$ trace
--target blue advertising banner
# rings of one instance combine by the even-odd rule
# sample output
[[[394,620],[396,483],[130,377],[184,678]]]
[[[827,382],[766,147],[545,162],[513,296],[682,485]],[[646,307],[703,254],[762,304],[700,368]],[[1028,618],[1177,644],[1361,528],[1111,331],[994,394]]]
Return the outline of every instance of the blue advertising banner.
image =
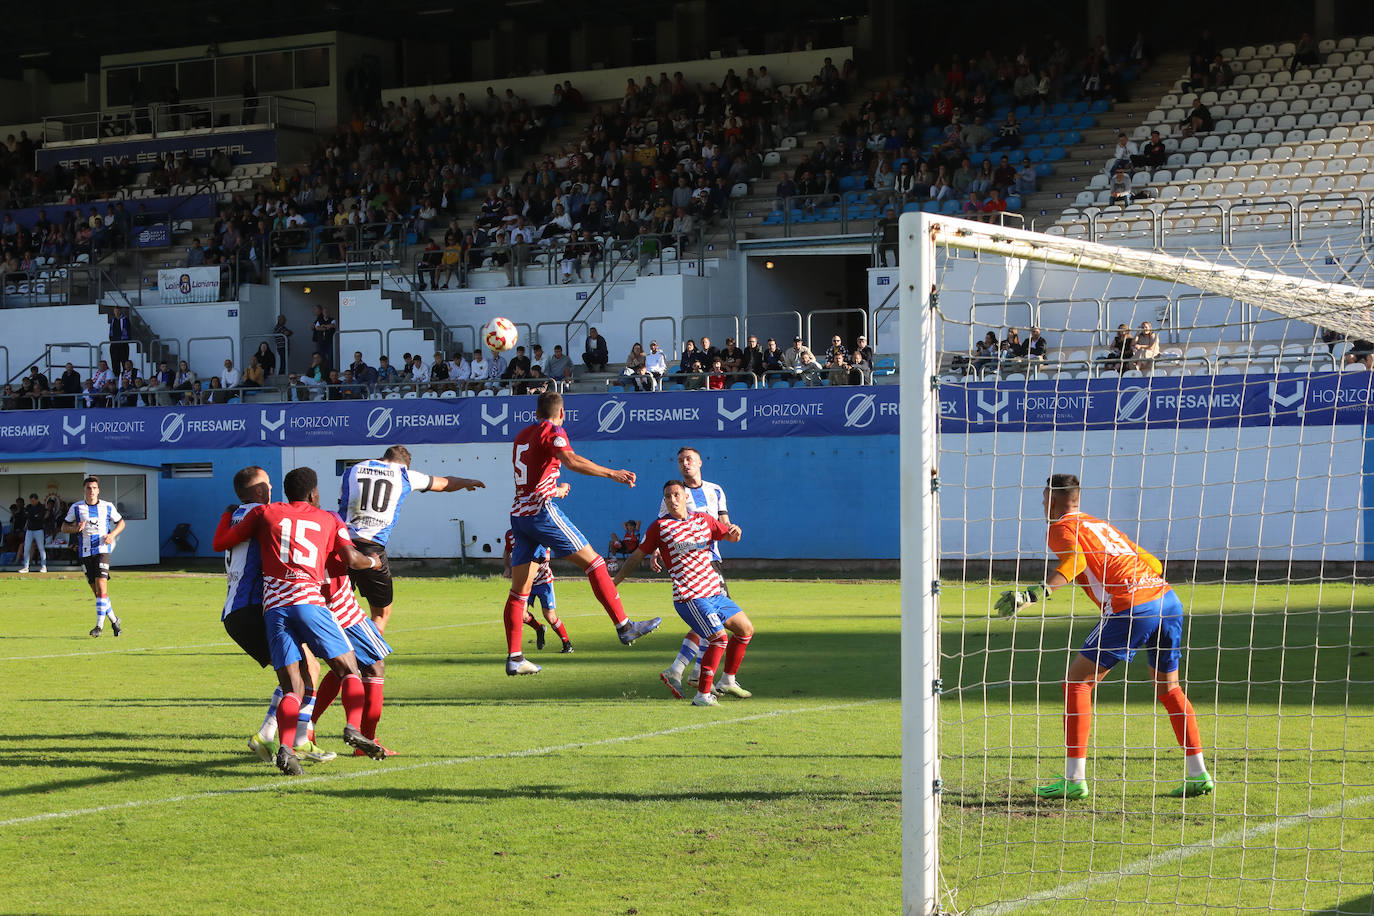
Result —
[[[134,227],[134,241],[137,248],[157,248],[170,246],[171,237],[169,225],[165,221]]]
[[[400,442],[411,444],[453,444],[506,441],[536,419],[534,396],[437,399],[426,398],[187,407],[25,411],[0,414],[0,454],[177,447],[211,449],[262,446],[313,446]],[[1369,420],[1374,373],[1315,373],[967,383],[940,386],[941,428],[945,433],[963,433],[1304,425],[1361,425]],[[800,437],[843,437],[898,434],[899,426],[898,386],[573,395],[566,398],[566,429],[575,441]]]
[[[410,444],[448,444],[507,441],[536,418],[534,396],[221,405],[184,408],[139,408],[29,411],[0,414],[0,454],[159,448],[226,448],[260,446],[317,446],[395,442]],[[571,395],[566,399],[566,427],[573,441],[800,436],[890,435],[898,433],[898,388],[894,387]]]
[[[198,134],[187,136],[125,140],[111,138],[95,143],[79,143],[40,148],[36,153],[37,168],[43,171],[60,164],[64,169],[94,165],[107,166],[130,162],[140,171],[149,170],[168,153],[176,155],[183,153],[192,160],[210,160],[218,150],[224,150],[235,164],[266,162],[275,162],[277,158],[276,131],[269,129],[259,129]]]
[[[978,382],[940,386],[941,431],[956,433],[1019,431],[1219,427],[1281,425],[1361,425],[1368,419],[1374,373],[1325,373],[1304,374],[1254,374],[1110,379]]]

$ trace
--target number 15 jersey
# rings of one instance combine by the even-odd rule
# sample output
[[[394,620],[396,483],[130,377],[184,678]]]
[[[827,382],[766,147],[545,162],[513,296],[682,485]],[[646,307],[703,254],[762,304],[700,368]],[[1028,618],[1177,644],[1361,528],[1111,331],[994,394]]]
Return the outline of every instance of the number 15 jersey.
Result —
[[[326,579],[326,563],[330,555],[344,546],[352,547],[348,531],[332,513],[303,502],[257,505],[231,527],[232,515],[228,512],[222,517],[213,542],[213,549],[226,549],[255,537],[260,548],[263,576],[263,605],[265,610],[296,605],[328,606],[321,589]]]
[[[357,463],[349,468],[343,476],[339,507],[340,514],[345,518],[351,535],[356,540],[366,540],[385,546],[397,519],[401,505],[412,490],[428,491],[431,487],[430,476],[397,463],[373,459]]]
[[[546,420],[523,429],[515,438],[512,451],[515,489],[515,495],[510,514],[515,517],[527,517],[537,515],[552,497],[558,486],[561,466],[558,453],[571,447],[566,430],[550,421]]]

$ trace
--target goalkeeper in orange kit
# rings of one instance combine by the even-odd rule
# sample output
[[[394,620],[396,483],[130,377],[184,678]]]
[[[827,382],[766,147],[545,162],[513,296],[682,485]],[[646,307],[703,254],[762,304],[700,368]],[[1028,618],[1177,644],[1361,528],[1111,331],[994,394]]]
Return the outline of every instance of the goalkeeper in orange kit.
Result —
[[[1139,649],[1145,648],[1159,701],[1167,710],[1179,744],[1184,748],[1187,770],[1184,782],[1167,794],[1173,797],[1189,797],[1211,793],[1215,783],[1206,769],[1195,712],[1178,681],[1184,610],[1179,599],[1162,575],[1162,563],[1110,524],[1079,511],[1080,479],[1072,474],[1055,474],[1048,479],[1041,499],[1049,522],[1048,545],[1060,562],[1041,585],[1004,592],[994,606],[1002,616],[1010,616],[1026,605],[1047,600],[1055,590],[1077,582],[1104,614],[1069,665],[1064,685],[1066,750],[1065,771],[1060,778],[1035,790],[1043,798],[1082,799],[1090,794],[1086,776],[1086,752],[1091,726],[1093,689],[1119,661],[1130,661]]]

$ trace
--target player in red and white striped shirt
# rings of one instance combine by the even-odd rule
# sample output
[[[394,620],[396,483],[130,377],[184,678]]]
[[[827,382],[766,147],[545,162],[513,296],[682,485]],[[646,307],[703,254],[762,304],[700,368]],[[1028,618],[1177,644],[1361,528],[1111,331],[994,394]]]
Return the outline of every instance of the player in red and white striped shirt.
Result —
[[[323,589],[329,610],[348,638],[357,658],[364,689],[364,704],[360,730],[365,737],[375,740],[384,701],[385,658],[393,651],[373,618],[363,611],[354,594],[354,586],[342,557],[335,552],[326,562],[327,579]],[[341,686],[340,679],[330,672],[320,683],[310,735],[313,741],[314,726],[337,695]],[[396,752],[384,747],[385,756],[394,756]],[[362,751],[356,749],[353,756],[365,756]]]
[[[331,670],[339,677],[347,721],[343,735],[345,743],[381,760],[386,750],[360,732],[365,696],[353,647],[336,620],[328,612],[322,588],[327,578],[324,566],[329,555],[337,551],[351,569],[374,568],[378,561],[354,549],[346,527],[334,516],[319,508],[318,478],[314,470],[304,466],[288,472],[283,483],[287,502],[255,506],[235,525],[232,521],[234,506],[224,513],[214,535],[213,550],[226,550],[255,536],[259,544],[263,569],[265,617],[273,665],[285,694],[278,706],[279,741],[276,764],[284,774],[299,775],[302,771],[294,746],[304,685],[297,669],[302,641],[319,657],[328,659]]]
[[[637,476],[631,471],[607,468],[576,454],[562,425],[564,416],[563,397],[554,391],[540,394],[535,411],[539,421],[523,429],[514,439],[512,453],[516,497],[510,512],[512,585],[503,613],[508,644],[507,675],[533,675],[543,669],[523,656],[522,645],[524,618],[536,571],[535,551],[542,546],[552,558],[567,557],[585,572],[593,592],[614,623],[621,642],[627,646],[659,627],[661,618],[639,621],[628,620],[604,560],[553,501],[567,495],[569,485],[558,483],[562,465],[579,474],[608,478],[633,488]]]
[[[648,555],[661,550],[667,561],[672,584],[675,610],[707,646],[702,658],[698,692],[692,701],[694,705],[705,706],[717,705],[716,694],[727,694],[748,699],[752,694],[737,683],[736,676],[754,631],[751,621],[725,592],[723,581],[712,565],[712,543],[719,540],[740,541],[742,534],[740,526],[725,523],[704,513],[690,512],[691,496],[682,481],[674,480],[663,485],[664,499],[668,514],[650,525],[641,544],[622,565],[614,580],[617,585]],[[724,674],[713,692],[712,680],[723,656]]]
[[[556,612],[556,599],[553,585],[555,578],[551,570],[548,549],[541,547],[534,554],[538,566],[524,615],[524,624],[535,630],[537,648],[543,650],[546,640],[546,628],[529,609],[528,605],[538,601],[547,624],[555,630],[562,642],[561,654],[569,654],[574,651],[565,625]],[[513,549],[513,531],[507,530],[504,540],[502,577],[511,578],[513,572],[510,560]]]

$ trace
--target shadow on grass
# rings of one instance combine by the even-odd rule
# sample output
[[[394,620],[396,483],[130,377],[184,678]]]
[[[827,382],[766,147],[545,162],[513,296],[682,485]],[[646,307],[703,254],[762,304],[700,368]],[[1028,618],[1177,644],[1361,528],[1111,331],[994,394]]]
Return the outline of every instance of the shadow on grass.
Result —
[[[97,757],[84,758],[82,750],[74,751],[69,745],[64,752],[48,756],[28,756],[42,753],[41,749],[12,748],[0,762],[0,768],[98,769],[99,773],[25,785],[0,788],[0,797],[13,797],[51,793],[71,789],[85,789],[110,783],[170,776],[243,776],[242,764],[251,763],[260,767],[262,763],[246,752],[229,756],[197,756],[179,748],[175,755],[176,763],[165,762],[167,758],[151,760],[113,760],[104,751]],[[141,746],[144,736],[129,736],[129,747]]]
[[[513,798],[547,799],[577,803],[591,801],[634,804],[649,803],[710,802],[780,802],[795,800],[854,801],[900,804],[901,792],[785,790],[655,791],[613,790],[591,791],[579,789],[567,789],[536,784],[486,788],[436,787],[413,788],[352,786],[348,787],[313,787],[312,793],[347,799],[384,799],[388,801],[467,803],[509,800]]]
[[[1361,898],[1344,901],[1333,908],[1320,911],[1311,911],[1309,916],[1374,916],[1374,892]]]

